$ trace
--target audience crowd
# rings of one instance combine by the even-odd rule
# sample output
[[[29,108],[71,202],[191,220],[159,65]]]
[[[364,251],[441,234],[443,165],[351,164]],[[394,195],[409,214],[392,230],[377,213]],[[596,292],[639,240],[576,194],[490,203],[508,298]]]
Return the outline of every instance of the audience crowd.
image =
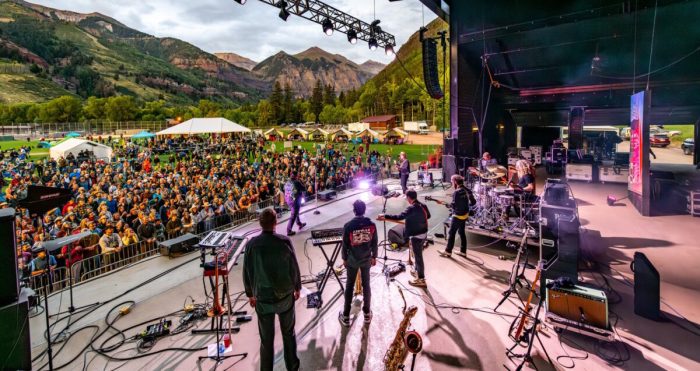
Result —
[[[305,186],[305,198],[309,199],[319,190],[346,186],[356,179],[388,168],[389,156],[363,148],[356,149],[352,144],[318,144],[313,152],[297,148],[275,152],[263,138],[217,138],[182,137],[147,141],[138,145],[120,139],[106,141],[115,147],[113,158],[108,162],[85,153],[58,159],[28,160],[29,147],[10,154],[3,153],[0,165],[6,186],[2,196],[2,207],[17,207],[16,234],[19,266],[28,274],[51,267],[68,266],[94,256],[100,256],[101,264],[109,264],[110,255],[138,242],[142,251],[155,245],[155,241],[174,237],[186,232],[199,233],[250,215],[255,205],[264,202],[264,206],[283,207],[283,187],[292,170],[297,170],[299,179]],[[16,202],[26,197],[28,185],[39,185],[69,189],[73,197],[67,204],[37,217],[18,207]],[[90,239],[67,246],[50,257],[39,251],[44,241],[86,231],[94,233]]]

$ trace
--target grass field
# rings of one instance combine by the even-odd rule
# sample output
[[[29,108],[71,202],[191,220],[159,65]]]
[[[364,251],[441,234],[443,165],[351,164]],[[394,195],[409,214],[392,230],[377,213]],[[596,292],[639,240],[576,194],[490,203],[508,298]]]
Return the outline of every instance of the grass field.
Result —
[[[670,131],[681,131],[681,135],[671,137],[671,147],[680,147],[681,144],[685,139],[694,137],[694,125],[664,125],[664,129]]]
[[[429,155],[433,153],[437,145],[398,145],[372,144],[369,150],[376,150],[385,155],[389,150],[394,158],[402,151],[406,152],[408,158],[410,162],[415,163],[426,160]],[[16,148],[29,144],[32,149],[30,153],[30,158],[37,160],[42,159],[48,156],[49,150],[44,148],[36,148],[39,141],[19,141],[0,141],[0,150],[4,150]],[[301,145],[305,150],[312,150],[319,143],[311,142],[293,142],[294,147]],[[275,150],[278,152],[284,152],[284,147],[282,142],[275,142]],[[168,156],[163,156],[160,160],[166,160]],[[354,148],[352,144],[349,144],[350,148]]]

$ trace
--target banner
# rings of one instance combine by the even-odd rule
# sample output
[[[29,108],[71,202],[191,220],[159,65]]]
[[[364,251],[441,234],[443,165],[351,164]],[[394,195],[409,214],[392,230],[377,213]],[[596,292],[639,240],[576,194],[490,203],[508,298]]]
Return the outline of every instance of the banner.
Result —
[[[649,134],[644,131],[644,118],[645,92],[643,91],[631,96],[631,111],[630,134],[629,169],[628,190],[642,196],[643,192],[643,179],[646,169],[644,169],[644,136]]]

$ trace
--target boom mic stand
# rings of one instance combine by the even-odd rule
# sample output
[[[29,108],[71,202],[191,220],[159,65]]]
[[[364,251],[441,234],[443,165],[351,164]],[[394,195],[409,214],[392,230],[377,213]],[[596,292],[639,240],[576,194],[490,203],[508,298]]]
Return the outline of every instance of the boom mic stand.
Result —
[[[388,258],[388,252],[387,247],[390,243],[387,236],[387,225],[386,218],[384,218],[383,223],[383,229],[384,238],[379,245],[383,245],[384,255],[382,258],[384,267],[384,272],[386,273],[388,266],[387,261],[389,260],[401,263],[403,262],[403,260],[394,258]],[[392,197],[382,196],[384,199],[383,207],[382,211],[382,215],[386,215],[386,210],[388,199]]]

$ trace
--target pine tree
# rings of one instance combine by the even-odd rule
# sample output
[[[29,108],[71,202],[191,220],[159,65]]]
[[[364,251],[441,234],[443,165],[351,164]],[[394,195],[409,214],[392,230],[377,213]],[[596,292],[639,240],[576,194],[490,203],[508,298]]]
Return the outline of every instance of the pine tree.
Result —
[[[323,95],[323,104],[326,105],[335,105],[335,101],[336,97],[335,88],[330,84],[329,84],[325,86],[325,87]]]
[[[294,99],[293,92],[291,86],[287,83],[284,88],[283,107],[282,105],[283,111],[283,121],[290,123],[297,121],[295,116],[293,100]]]
[[[316,122],[319,122],[318,118],[323,108],[323,86],[320,80],[317,80],[314,88],[312,92],[311,103],[311,111],[316,117]]]
[[[284,118],[283,103],[284,98],[282,88],[280,82],[276,81],[271,95],[269,101],[271,108],[271,116],[270,118],[273,124],[277,124],[281,123]]]

